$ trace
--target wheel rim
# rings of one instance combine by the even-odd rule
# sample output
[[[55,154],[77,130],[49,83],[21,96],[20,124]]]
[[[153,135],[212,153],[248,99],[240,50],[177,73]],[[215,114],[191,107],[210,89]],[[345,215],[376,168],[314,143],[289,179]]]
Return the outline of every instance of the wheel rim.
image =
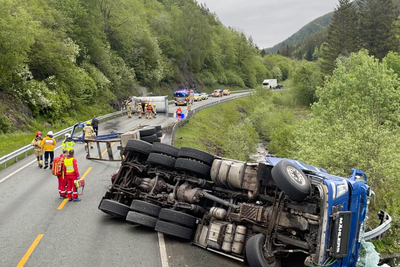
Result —
[[[304,185],[306,184],[305,178],[300,171],[299,171],[295,168],[291,166],[288,166],[287,169],[287,171],[289,175],[295,182],[299,184]]]

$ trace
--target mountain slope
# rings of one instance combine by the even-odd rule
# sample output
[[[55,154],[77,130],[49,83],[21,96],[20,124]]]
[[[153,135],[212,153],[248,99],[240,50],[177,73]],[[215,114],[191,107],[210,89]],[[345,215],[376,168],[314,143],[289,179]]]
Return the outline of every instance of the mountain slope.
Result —
[[[330,12],[312,21],[306,25],[302,27],[299,31],[295,33],[291,36],[282,42],[270,48],[265,49],[266,54],[267,53],[277,53],[279,49],[283,46],[288,45],[292,45],[296,44],[300,42],[309,36],[325,28],[330,24],[333,14],[333,12]]]

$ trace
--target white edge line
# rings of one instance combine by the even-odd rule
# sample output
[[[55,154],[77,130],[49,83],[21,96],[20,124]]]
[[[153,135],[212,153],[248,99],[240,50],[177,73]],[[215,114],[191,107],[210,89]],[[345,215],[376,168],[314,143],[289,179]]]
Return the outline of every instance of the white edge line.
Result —
[[[164,238],[164,235],[162,233],[158,232],[158,236],[160,252],[161,264],[162,267],[169,267],[167,254],[166,249]]]
[[[18,172],[22,170],[30,165],[35,162],[37,162],[37,159],[33,160],[32,162],[28,163],[24,166],[15,171],[4,178],[0,180],[0,184],[5,181],[12,176]],[[61,145],[57,147],[54,150],[54,151],[62,147],[61,146]]]
[[[10,174],[4,178],[0,180],[0,183],[4,182],[6,180],[18,172],[32,164],[32,163],[37,162],[37,159],[36,159],[31,162],[22,167]]]

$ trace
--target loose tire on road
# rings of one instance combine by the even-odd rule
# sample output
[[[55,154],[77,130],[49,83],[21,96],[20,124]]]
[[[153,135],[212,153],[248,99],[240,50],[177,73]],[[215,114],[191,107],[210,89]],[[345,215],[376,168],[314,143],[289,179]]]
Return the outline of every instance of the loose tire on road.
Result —
[[[311,189],[311,185],[309,181],[303,172],[291,162],[286,160],[282,160],[273,167],[271,173],[272,173],[272,177],[275,182],[280,189],[293,200],[299,202],[303,201],[305,197],[309,195]]]
[[[194,228],[196,224],[197,218],[191,215],[178,211],[164,208],[160,211],[159,215],[159,219],[165,221],[176,223],[181,225],[192,229]]]
[[[147,126],[141,129],[139,129],[140,137],[141,137],[152,135],[157,133],[155,132],[157,132],[155,127],[151,126]]]
[[[247,263],[248,261],[250,267],[280,267],[281,263],[280,259],[275,258],[275,261],[271,263],[268,263],[266,259],[264,257],[263,250],[263,246],[265,242],[265,237],[263,234],[259,234],[252,237],[247,241],[246,246],[246,255]]]
[[[201,162],[186,158],[178,158],[175,164],[175,168],[178,170],[190,172],[198,175],[204,178],[209,178],[210,180],[210,173],[211,167]]]
[[[154,217],[144,214],[133,211],[129,211],[131,212],[128,212],[126,219],[129,222],[134,223],[148,227],[154,228],[156,224],[158,219]]]
[[[179,153],[179,148],[176,147],[168,144],[158,142],[154,142],[153,145],[151,152],[154,153],[164,154],[177,158]]]
[[[117,217],[123,218],[125,219],[127,215],[130,210],[130,207],[121,203],[117,202],[113,200],[107,199],[102,199],[101,203],[100,201],[99,209],[104,212],[110,215]]]
[[[193,234],[193,230],[173,223],[167,222],[160,220],[158,220],[155,226],[155,230],[164,234],[170,235],[185,239],[190,240]]]
[[[131,139],[133,140],[129,140],[125,148],[126,151],[131,151],[138,152],[140,153],[148,156],[150,154],[152,147],[152,145],[145,141],[136,139]]]
[[[154,204],[139,200],[133,200],[130,207],[131,210],[141,213],[154,217],[158,218],[161,209],[162,208]]]
[[[158,139],[157,135],[156,134],[152,134],[152,135],[145,136],[141,136],[140,139],[144,141],[152,144],[153,143],[157,141]]]
[[[179,151],[178,157],[183,158],[189,158],[194,159],[200,161],[209,166],[211,166],[214,160],[214,156],[213,155],[201,150],[188,147],[181,147]]]
[[[175,165],[176,161],[176,159],[168,155],[154,153],[150,153],[150,154],[146,162],[152,166],[160,166],[164,167],[168,169],[173,169]]]

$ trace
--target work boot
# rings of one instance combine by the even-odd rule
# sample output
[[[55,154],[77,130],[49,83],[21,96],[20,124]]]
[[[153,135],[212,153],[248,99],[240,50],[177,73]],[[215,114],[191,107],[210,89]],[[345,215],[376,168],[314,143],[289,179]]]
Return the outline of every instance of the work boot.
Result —
[[[45,164],[44,169],[47,169],[48,167],[48,165],[46,165]]]
[[[69,202],[73,201],[73,199],[71,198],[69,198],[68,201]]]
[[[72,201],[77,202],[81,201],[81,199],[79,198],[77,198]]]

